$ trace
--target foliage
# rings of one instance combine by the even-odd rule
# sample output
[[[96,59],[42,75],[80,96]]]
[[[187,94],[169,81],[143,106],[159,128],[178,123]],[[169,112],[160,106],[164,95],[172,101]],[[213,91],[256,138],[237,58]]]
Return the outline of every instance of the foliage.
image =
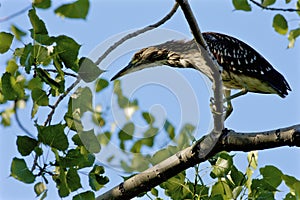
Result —
[[[280,34],[285,35],[288,33],[288,38],[289,42],[288,47],[291,48],[294,46],[297,37],[299,37],[300,33],[300,26],[296,27],[293,28],[289,27],[288,20],[285,18],[289,15],[283,16],[282,14],[278,13],[274,15],[273,20],[272,27],[273,25],[274,30]],[[294,3],[294,8],[273,8],[272,6],[276,4],[276,0],[260,0],[262,1],[257,1],[256,4],[257,5],[264,9],[279,12],[285,11],[286,12],[292,12],[293,16],[291,14],[291,18],[295,18],[296,14],[299,20],[300,10],[300,1],[298,0]],[[234,6],[236,10],[251,11],[252,9],[249,2],[255,2],[254,0],[232,0]],[[284,4],[291,5],[292,0],[286,0]]]
[[[17,147],[22,158],[14,157],[11,166],[11,176],[27,184],[35,183],[34,188],[36,195],[43,199],[47,197],[47,185],[51,178],[56,184],[59,196],[64,197],[82,188],[79,172],[83,170],[90,170],[89,179],[91,190],[75,194],[74,199],[94,199],[96,195],[91,191],[96,191],[103,187],[109,180],[104,174],[104,167],[96,165],[94,153],[100,152],[100,145],[93,130],[83,131],[80,119],[85,112],[92,112],[92,94],[88,88],[77,88],[75,94],[69,98],[68,108],[59,123],[52,123],[52,117],[60,102],[76,85],[81,80],[88,82],[95,81],[102,72],[89,58],[79,56],[80,45],[71,37],[64,35],[52,36],[45,23],[38,15],[37,9],[46,9],[51,7],[51,0],[41,0],[33,2],[32,6],[27,15],[32,28],[27,32],[23,31],[15,25],[11,25],[11,33],[5,32],[0,32],[0,53],[6,53],[10,49],[14,49],[10,59],[7,63],[6,71],[1,77],[1,87],[0,94],[1,104],[14,103],[14,110],[9,108],[1,112],[3,126],[10,125],[12,115],[16,113],[20,101],[32,106],[31,119],[37,119],[40,107],[45,107],[51,109],[44,123],[40,124],[35,120],[36,133],[30,133],[24,128],[24,135],[17,136]],[[89,0],[82,1],[80,0],[73,3],[60,6],[54,12],[64,17],[85,19],[89,8]],[[22,41],[27,34],[31,37],[31,42]],[[12,43],[14,39],[21,41],[16,48]],[[83,11],[70,13],[70,9],[78,9]],[[70,130],[74,131],[71,138],[67,134]],[[34,158],[33,163],[29,156],[31,154]],[[73,80],[71,86],[66,84]],[[27,165],[32,162],[32,166]]]
[[[55,182],[59,197],[66,197],[72,194],[74,199],[95,199],[95,191],[99,191],[109,182],[109,178],[105,175],[105,168],[96,163],[94,154],[100,152],[102,147],[109,144],[113,136],[117,134],[120,149],[133,155],[128,159],[120,160],[120,164],[125,172],[130,172],[142,171],[192,144],[196,140],[193,136],[194,126],[186,123],[179,132],[169,119],[165,123],[162,132],[158,137],[159,129],[155,123],[155,117],[151,113],[140,110],[136,99],[131,100],[123,94],[120,80],[114,82],[114,91],[120,109],[124,111],[127,121],[120,130],[114,131],[109,128],[106,112],[93,107],[93,93],[100,94],[110,87],[108,81],[98,77],[103,71],[88,58],[80,55],[81,45],[72,37],[65,35],[53,36],[47,28],[47,24],[38,15],[39,9],[51,9],[51,0],[35,0],[27,14],[31,27],[28,32],[15,25],[10,25],[12,30],[0,33],[0,54],[12,52],[0,80],[0,103],[7,107],[1,113],[1,125],[10,126],[12,117],[16,116],[20,104],[32,105],[31,116],[35,129],[34,133],[28,131],[23,126],[23,135],[17,135],[16,144],[20,156],[12,159],[10,176],[26,184],[34,184],[33,188],[37,196],[43,199],[47,197],[47,184],[51,181]],[[284,182],[290,190],[285,199],[298,199],[300,195],[300,181],[288,175],[284,174],[274,166],[265,166],[259,170],[261,177],[253,179],[252,175],[257,166],[257,156],[254,152],[249,153],[248,165],[244,173],[238,170],[233,161],[233,156],[222,152],[210,159],[210,177],[213,181],[212,185],[204,184],[199,172],[199,166],[195,166],[195,176],[193,181],[189,180],[186,172],[181,173],[168,180],[159,186],[171,199],[229,199],[244,198],[255,199],[264,198],[273,199],[279,185]],[[72,3],[61,5],[53,11],[58,15],[67,18],[80,19],[86,19],[89,9],[89,0],[78,0]],[[273,23],[274,29],[279,33],[284,35],[289,31],[289,47],[293,46],[296,38],[300,35],[300,28],[289,29],[287,21],[283,15],[276,13]],[[140,138],[133,137],[137,131],[135,124],[130,121],[132,114],[137,112],[147,126]],[[86,113],[92,113],[92,122],[103,128],[103,132],[96,134],[94,129],[85,130],[81,120]],[[142,154],[143,150],[155,149],[155,143],[162,138],[171,141],[169,145],[153,154]],[[252,11],[248,0],[233,0],[233,4],[237,10]],[[60,109],[62,118],[56,120],[52,119],[63,99],[67,99],[66,109]],[[81,172],[86,172],[90,189],[83,191]],[[87,83],[95,83],[95,92],[87,87],[76,87],[81,80]],[[153,188],[150,193],[159,200],[159,190]],[[39,112],[41,108],[48,109],[48,115],[44,116]],[[274,1],[263,1],[264,6],[274,5]],[[115,159],[113,153],[106,161],[111,162]],[[41,123],[36,120],[44,117],[45,121]],[[71,89],[76,91],[69,96]],[[9,107],[10,103],[14,104],[13,108]],[[299,0],[296,7],[299,8]]]

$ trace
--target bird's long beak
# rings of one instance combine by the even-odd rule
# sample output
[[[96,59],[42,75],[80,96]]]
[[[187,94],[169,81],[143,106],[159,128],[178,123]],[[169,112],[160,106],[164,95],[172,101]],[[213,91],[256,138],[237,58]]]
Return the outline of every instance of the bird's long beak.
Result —
[[[126,67],[119,71],[116,75],[111,78],[111,81],[113,81],[118,78],[133,71],[135,71],[134,68],[134,67],[131,62],[126,66]]]
[[[162,64],[157,62],[147,63],[139,64],[135,62],[133,62],[131,61],[126,67],[119,71],[116,75],[111,78],[111,82],[112,81],[120,77],[130,73],[136,72],[142,70],[146,68],[154,67],[162,65]]]

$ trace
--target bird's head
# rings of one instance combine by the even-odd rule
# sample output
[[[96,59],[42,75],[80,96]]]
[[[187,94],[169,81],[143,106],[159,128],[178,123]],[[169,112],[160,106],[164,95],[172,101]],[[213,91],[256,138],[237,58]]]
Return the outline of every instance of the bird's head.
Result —
[[[168,58],[170,52],[168,50],[155,47],[147,47],[149,48],[144,48],[139,51],[135,53],[133,57],[127,66],[120,71],[111,79],[112,81],[124,75],[137,71],[147,68],[168,64],[167,62]]]

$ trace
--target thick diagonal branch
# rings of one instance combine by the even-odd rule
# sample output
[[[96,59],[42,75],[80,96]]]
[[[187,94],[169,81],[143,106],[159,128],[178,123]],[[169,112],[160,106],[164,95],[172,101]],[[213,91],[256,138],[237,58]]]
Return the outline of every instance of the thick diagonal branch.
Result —
[[[150,168],[145,171],[130,178],[97,198],[97,200],[116,199],[129,199],[134,197],[141,193],[146,192],[182,171],[194,166],[194,165],[202,162],[219,152],[224,151],[242,151],[246,152],[256,150],[275,148],[285,146],[296,146],[300,147],[300,124],[289,127],[264,132],[246,133],[235,132],[234,130],[225,130],[215,147],[207,157],[199,157],[200,146],[205,146],[205,138],[209,136],[209,134],[203,137],[204,138],[194,145],[187,148],[179,152],[158,164]]]
[[[218,64],[215,58],[210,51],[203,37],[196,20],[189,4],[187,0],[176,0],[180,6],[183,12],[188,23],[195,40],[199,47],[199,51],[203,51],[207,52],[204,57],[208,67],[212,70],[213,84],[212,88],[214,96],[214,103],[212,112],[214,121],[214,126],[213,130],[207,138],[205,138],[207,145],[201,147],[201,151],[198,152],[200,157],[206,157],[214,147],[222,133],[224,127],[223,114],[223,89],[221,73],[221,68]]]

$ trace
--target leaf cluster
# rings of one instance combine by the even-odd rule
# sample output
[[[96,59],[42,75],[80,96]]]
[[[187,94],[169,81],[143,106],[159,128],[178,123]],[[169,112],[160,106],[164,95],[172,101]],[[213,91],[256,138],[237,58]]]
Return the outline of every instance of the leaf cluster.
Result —
[[[104,174],[104,167],[95,164],[95,153],[99,152],[101,148],[93,129],[84,132],[81,118],[85,112],[91,112],[96,113],[92,107],[92,93],[88,87],[77,88],[75,93],[69,98],[68,105],[63,118],[59,123],[52,123],[52,117],[60,103],[67,95],[80,81],[89,82],[95,81],[103,71],[87,57],[79,57],[81,45],[72,38],[66,35],[52,36],[45,23],[38,15],[38,9],[51,9],[51,0],[35,0],[27,14],[28,19],[32,27],[27,33],[15,25],[11,25],[11,32],[0,32],[0,54],[12,52],[11,59],[7,62],[6,71],[1,75],[0,86],[0,103],[4,105],[13,102],[15,106],[1,111],[2,124],[8,127],[11,123],[11,118],[16,112],[20,105],[32,104],[31,118],[35,120],[35,130],[28,131],[23,127],[24,135],[18,135],[16,143],[19,152],[22,158],[14,157],[11,166],[11,176],[26,184],[33,184],[36,195],[43,199],[47,196],[47,185],[51,179],[56,185],[59,197],[65,197],[76,191],[72,199],[95,199],[94,191],[101,189],[110,180]],[[53,11],[60,16],[70,18],[86,19],[89,8],[89,0],[79,0],[72,3],[61,5]],[[89,170],[88,177],[90,190],[84,191],[82,187],[80,174],[82,170]],[[49,113],[43,124],[38,123],[37,116],[40,107],[48,108]],[[99,92],[109,85],[105,79],[99,79],[97,87]],[[67,133],[73,130],[72,137],[68,137]],[[25,37],[30,37],[29,42],[24,42]],[[69,87],[66,82],[74,82]],[[32,163],[31,168],[27,163]],[[31,156],[35,158],[32,162]]]
[[[288,48],[292,48],[294,45],[296,40],[300,35],[300,28],[299,26],[295,28],[290,28],[289,25],[288,21],[290,21],[285,18],[289,15],[285,16],[278,12],[290,12],[291,12],[295,13],[299,20],[300,10],[300,1],[298,0],[296,1],[294,5],[294,9],[288,8],[273,8],[272,6],[276,4],[276,0],[262,0],[259,2],[254,1],[256,0],[232,0],[232,2],[236,10],[250,11],[252,10],[251,3],[251,2],[257,5],[263,9],[268,10],[274,11],[279,13],[274,15],[273,19],[272,26],[276,32],[282,35],[287,35],[288,33],[288,39],[289,41]],[[285,3],[287,5],[291,5],[291,0],[286,0]],[[295,18],[295,16],[292,17]]]

